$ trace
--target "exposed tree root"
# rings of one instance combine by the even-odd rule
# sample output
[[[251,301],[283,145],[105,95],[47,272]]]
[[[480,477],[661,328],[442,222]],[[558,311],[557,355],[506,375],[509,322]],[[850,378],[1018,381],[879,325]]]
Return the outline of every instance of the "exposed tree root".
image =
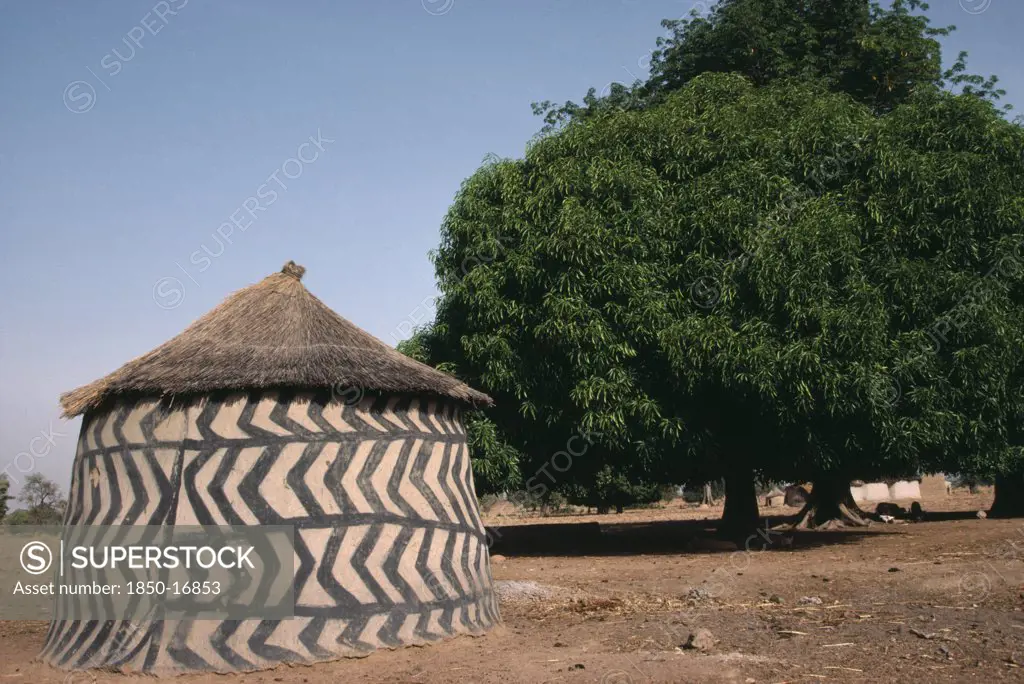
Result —
[[[870,516],[858,507],[851,494],[848,481],[829,479],[822,479],[815,483],[807,502],[798,514],[784,528],[795,530],[814,529],[818,530],[841,529],[845,527],[865,527],[870,525]]]
[[[824,530],[833,529],[840,529],[846,527],[867,527],[871,521],[861,515],[862,511],[854,505],[854,510],[843,503],[836,504],[819,509],[811,500],[797,515],[790,525],[793,530],[812,529]],[[836,512],[832,513],[825,513],[825,511],[834,508]]]

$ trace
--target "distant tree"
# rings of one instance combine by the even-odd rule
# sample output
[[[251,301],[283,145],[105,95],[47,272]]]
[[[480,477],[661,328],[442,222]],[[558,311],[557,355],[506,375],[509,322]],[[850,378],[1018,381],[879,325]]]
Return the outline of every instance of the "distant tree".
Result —
[[[0,522],[2,522],[7,515],[8,511],[8,505],[7,503],[12,497],[8,495],[9,488],[10,484],[9,479],[6,475],[0,475]]]
[[[30,509],[62,509],[64,504],[58,485],[41,474],[36,473],[27,476],[26,480],[18,499]]]
[[[35,473],[26,477],[25,483],[17,499],[26,506],[29,524],[42,525],[60,524],[63,516],[66,503],[57,484],[39,473]]]

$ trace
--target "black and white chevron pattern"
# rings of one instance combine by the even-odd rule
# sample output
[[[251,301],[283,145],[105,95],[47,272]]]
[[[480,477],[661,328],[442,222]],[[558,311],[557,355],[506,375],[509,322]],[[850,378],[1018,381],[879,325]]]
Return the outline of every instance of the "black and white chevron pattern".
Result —
[[[56,619],[51,625],[41,658],[62,668],[120,668],[144,673],[259,670],[283,662],[308,662],[367,653],[375,649],[426,643],[458,634],[480,634],[500,621],[492,583],[486,538],[475,496],[464,428],[458,407],[447,401],[405,397],[365,397],[356,405],[347,405],[320,394],[265,393],[212,398],[175,407],[149,400],[87,415],[79,441],[65,522],[68,527],[103,525],[292,525],[295,529],[295,618],[285,620],[164,621],[153,616],[136,622]]]

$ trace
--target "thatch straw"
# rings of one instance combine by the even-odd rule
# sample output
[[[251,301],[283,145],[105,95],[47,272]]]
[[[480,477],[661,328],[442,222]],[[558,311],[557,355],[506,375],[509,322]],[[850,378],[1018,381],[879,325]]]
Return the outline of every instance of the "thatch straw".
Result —
[[[306,269],[289,261],[281,271],[232,295],[171,340],[99,380],[60,396],[65,417],[74,417],[122,394],[162,397],[203,394],[221,390],[257,390],[271,388],[357,388],[372,392],[435,395],[475,406],[490,405],[493,400],[450,376],[405,356],[335,313],[307,290],[300,280]]]

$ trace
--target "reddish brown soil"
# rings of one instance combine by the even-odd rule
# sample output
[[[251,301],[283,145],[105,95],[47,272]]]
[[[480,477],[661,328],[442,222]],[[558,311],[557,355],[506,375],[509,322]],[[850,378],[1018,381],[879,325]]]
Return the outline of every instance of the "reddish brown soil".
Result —
[[[659,682],[906,682],[1024,681],[1024,520],[978,520],[969,513],[991,504],[990,492],[925,503],[926,508],[967,511],[956,520],[873,526],[864,530],[796,533],[790,545],[774,534],[768,551],[730,551],[711,541],[692,541],[719,511],[690,509],[675,505],[606,516],[531,518],[490,517],[491,524],[601,522],[607,545],[582,555],[524,555],[529,549],[514,549],[494,563],[495,579],[533,581],[555,593],[551,599],[503,601],[504,627],[484,637],[455,639],[435,646],[376,653],[363,659],[235,676],[187,676],[174,680],[183,684],[239,684],[243,681],[294,684],[397,682],[419,683],[494,682],[637,684]],[[127,684],[154,680],[106,673],[62,673],[33,662],[44,635],[46,623],[0,623],[0,683]],[[709,629],[717,641],[708,653],[677,648],[698,628]]]

